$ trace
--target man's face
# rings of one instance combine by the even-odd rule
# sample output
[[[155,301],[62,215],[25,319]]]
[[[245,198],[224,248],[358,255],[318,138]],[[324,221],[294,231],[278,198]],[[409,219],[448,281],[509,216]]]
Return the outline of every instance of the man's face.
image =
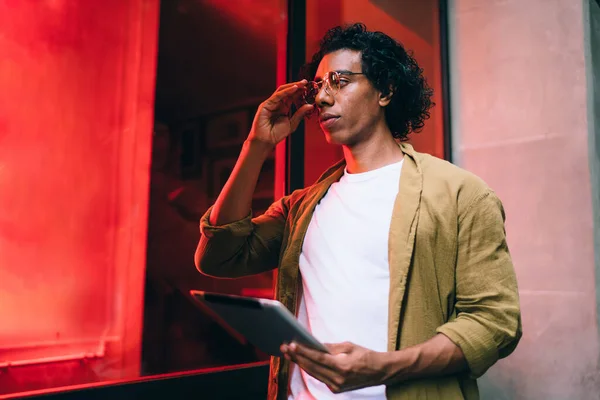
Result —
[[[329,143],[352,146],[366,139],[372,134],[375,127],[384,118],[384,109],[381,104],[380,93],[371,83],[365,75],[346,75],[342,72],[362,73],[361,53],[353,50],[339,50],[323,57],[315,75],[315,81],[319,81],[330,71],[340,71],[340,88],[334,96],[326,92],[324,84],[314,100],[319,110],[319,123]]]

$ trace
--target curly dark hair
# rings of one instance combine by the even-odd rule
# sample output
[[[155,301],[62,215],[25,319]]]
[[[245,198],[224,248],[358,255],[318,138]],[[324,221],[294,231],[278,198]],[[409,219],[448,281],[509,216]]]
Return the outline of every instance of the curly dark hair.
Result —
[[[382,32],[374,31],[368,31],[365,25],[361,23],[356,23],[344,27],[338,26],[329,30],[321,41],[319,49],[313,56],[311,61],[303,66],[300,73],[301,77],[312,80],[323,57],[328,54],[338,50],[347,49],[361,52],[362,66],[362,71],[375,87],[385,95],[394,93],[385,111],[386,121],[394,137],[402,141],[407,140],[409,132],[418,132],[423,128],[425,120],[430,117],[430,109],[434,104],[432,100],[433,91],[429,86],[423,74],[423,70],[412,56],[412,52],[407,52],[403,45]]]

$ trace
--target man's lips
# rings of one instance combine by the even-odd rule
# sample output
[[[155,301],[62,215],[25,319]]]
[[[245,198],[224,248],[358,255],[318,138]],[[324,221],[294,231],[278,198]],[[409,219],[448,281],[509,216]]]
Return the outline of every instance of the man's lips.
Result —
[[[328,113],[324,113],[319,116],[319,118],[320,122],[324,122],[330,119],[337,118],[339,118],[339,116],[332,114]]]
[[[319,117],[319,121],[322,127],[327,128],[331,127],[339,118],[339,116],[325,113],[326,114],[321,114]]]

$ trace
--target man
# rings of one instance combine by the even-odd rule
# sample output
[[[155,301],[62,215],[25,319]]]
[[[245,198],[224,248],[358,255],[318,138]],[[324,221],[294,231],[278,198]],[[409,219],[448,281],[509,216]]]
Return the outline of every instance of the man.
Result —
[[[493,191],[477,177],[442,160],[417,152],[403,141],[411,131],[419,130],[428,116],[432,94],[418,66],[401,45],[383,33],[367,31],[362,24],[329,30],[307,69],[314,77],[314,82],[303,81],[283,85],[260,106],[236,166],[216,202],[201,220],[201,236],[195,260],[201,272],[218,277],[239,277],[279,267],[277,296],[319,340],[329,343],[330,355],[294,343],[281,345],[285,358],[272,358],[269,399],[422,399],[478,399],[476,379],[499,359],[512,353],[521,335],[520,312],[516,280],[505,238],[503,207]],[[344,159],[324,173],[315,184],[276,201],[264,215],[251,219],[251,197],[263,162],[276,144],[293,132],[307,114],[316,113],[328,142],[343,147]],[[301,97],[307,101],[289,118],[290,104]]]

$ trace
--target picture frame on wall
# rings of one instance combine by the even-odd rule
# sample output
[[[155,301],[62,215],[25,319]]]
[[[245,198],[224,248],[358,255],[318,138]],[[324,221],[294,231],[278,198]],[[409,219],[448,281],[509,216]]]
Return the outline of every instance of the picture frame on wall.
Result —
[[[205,133],[207,151],[239,145],[243,143],[247,136],[250,128],[249,113],[245,108],[241,110],[232,111],[215,115],[206,119],[204,132]]]

